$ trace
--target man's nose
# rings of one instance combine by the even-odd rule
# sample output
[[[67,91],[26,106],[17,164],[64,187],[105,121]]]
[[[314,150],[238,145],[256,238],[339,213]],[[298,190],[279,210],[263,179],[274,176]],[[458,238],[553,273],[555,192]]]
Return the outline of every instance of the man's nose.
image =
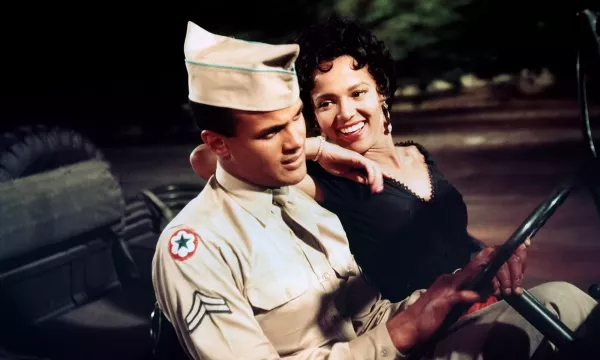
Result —
[[[289,151],[295,151],[300,148],[304,146],[305,138],[305,133],[300,129],[296,126],[290,126],[286,131],[286,136],[284,144],[284,150]]]

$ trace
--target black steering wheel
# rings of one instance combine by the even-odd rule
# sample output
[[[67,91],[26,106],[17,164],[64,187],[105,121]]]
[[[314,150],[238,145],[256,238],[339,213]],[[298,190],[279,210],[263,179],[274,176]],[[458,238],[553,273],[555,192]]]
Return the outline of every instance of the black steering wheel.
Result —
[[[600,214],[600,195],[594,189],[600,185],[600,171],[590,124],[586,90],[586,71],[594,61],[600,60],[600,41],[598,20],[599,14],[588,10],[578,13],[581,41],[579,48],[577,62],[577,70],[578,92],[584,139],[589,150],[591,159],[584,164],[579,171],[558,187],[537,207],[499,249],[497,253],[475,278],[463,286],[463,289],[482,291],[489,285],[501,266],[510,259],[515,250],[529,238],[533,238],[537,232],[564,202],[574,188],[580,184],[589,187],[596,203],[597,209]],[[509,304],[558,348],[572,354],[581,354],[591,349],[575,348],[584,344],[578,343],[575,334],[532,295],[526,289],[521,296],[511,295],[504,298]],[[435,347],[435,343],[447,332],[448,328],[458,320],[468,309],[468,305],[461,305],[454,308],[436,334],[427,342],[415,348],[410,354],[410,359],[418,359]]]

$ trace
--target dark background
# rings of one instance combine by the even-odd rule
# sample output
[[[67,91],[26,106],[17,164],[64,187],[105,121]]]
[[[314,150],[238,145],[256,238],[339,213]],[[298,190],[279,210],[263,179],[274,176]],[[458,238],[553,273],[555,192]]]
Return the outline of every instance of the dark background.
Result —
[[[73,127],[100,142],[110,141],[111,134],[128,131],[133,126],[140,126],[147,141],[165,141],[166,128],[180,127],[180,133],[189,133],[191,121],[181,107],[187,100],[187,82],[183,51],[183,45],[187,21],[192,21],[212,32],[255,40],[283,42],[291,38],[296,31],[334,12],[355,15],[368,24],[391,49],[398,64],[400,81],[411,81],[421,86],[436,78],[455,80],[459,74],[470,73],[486,78],[502,73],[515,73],[524,68],[536,69],[549,68],[557,77],[559,91],[551,96],[574,96],[573,78],[575,49],[577,45],[575,19],[576,11],[593,2],[577,1],[453,0],[401,1],[329,0],[316,2],[295,0],[283,1],[268,0],[259,2],[233,1],[145,4],[141,5],[92,2],[58,6],[26,4],[17,9],[4,5],[2,28],[2,54],[0,106],[1,130],[24,124],[52,124]]]

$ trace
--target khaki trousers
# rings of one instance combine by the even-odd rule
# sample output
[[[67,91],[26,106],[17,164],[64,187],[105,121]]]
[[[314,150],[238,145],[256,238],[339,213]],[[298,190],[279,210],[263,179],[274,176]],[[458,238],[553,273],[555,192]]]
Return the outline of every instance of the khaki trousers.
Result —
[[[553,348],[538,331],[504,301],[500,301],[462,319],[451,327],[448,335],[439,341],[432,354],[423,359],[479,360],[502,359],[518,360],[523,359],[553,359]],[[540,285],[529,290],[536,298],[556,315],[568,327],[579,334],[584,331],[580,326],[597,305],[596,301],[578,288],[566,282],[551,282]]]

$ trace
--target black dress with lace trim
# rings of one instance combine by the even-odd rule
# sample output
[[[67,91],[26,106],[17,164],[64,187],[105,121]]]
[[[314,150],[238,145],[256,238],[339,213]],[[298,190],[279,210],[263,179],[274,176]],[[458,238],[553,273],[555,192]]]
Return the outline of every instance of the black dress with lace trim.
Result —
[[[463,267],[480,248],[480,244],[467,233],[468,218],[466,205],[460,192],[445,180],[428,151],[420,144],[408,141],[395,146],[408,146],[415,145],[425,158],[428,167],[432,189],[431,199],[426,200],[418,196],[403,184],[395,180],[385,179],[383,193],[372,194],[368,186],[359,184],[350,180],[329,174],[318,163],[308,162],[308,171],[323,193],[324,199],[321,205],[338,216],[348,236],[351,250],[367,279],[380,289],[383,297],[395,302],[403,299],[415,290],[426,288],[441,274],[450,273],[459,268]]]

